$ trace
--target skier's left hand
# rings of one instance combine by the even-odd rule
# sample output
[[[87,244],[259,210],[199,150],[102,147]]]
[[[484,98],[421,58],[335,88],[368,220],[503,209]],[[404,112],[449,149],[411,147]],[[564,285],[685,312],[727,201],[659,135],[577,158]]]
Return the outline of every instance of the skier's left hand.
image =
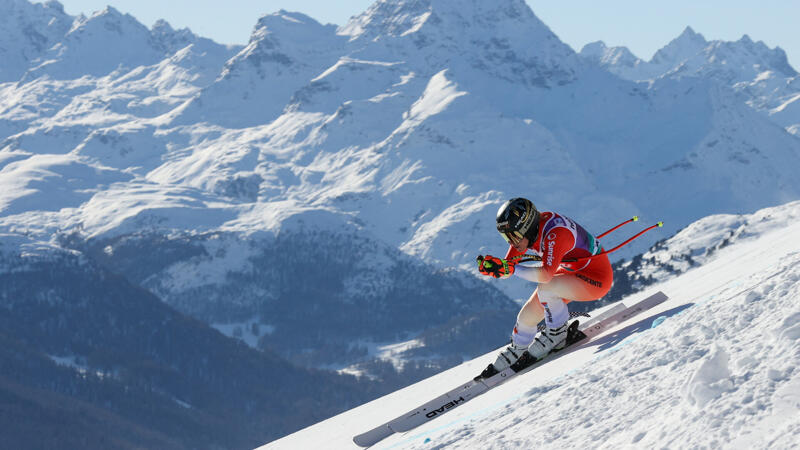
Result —
[[[506,260],[489,255],[484,256],[480,255],[477,258],[479,272],[484,275],[491,276],[495,278],[509,278],[514,272],[514,264]]]

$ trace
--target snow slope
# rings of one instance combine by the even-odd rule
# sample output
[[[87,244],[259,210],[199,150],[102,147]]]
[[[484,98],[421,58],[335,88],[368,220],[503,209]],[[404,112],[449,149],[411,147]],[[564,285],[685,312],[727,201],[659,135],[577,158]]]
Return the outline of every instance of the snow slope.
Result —
[[[659,290],[670,298],[653,310],[614,327],[580,349],[529,372],[408,433],[391,436],[373,448],[595,448],[602,442],[606,448],[792,448],[800,442],[800,325],[800,227],[796,219],[800,211],[800,201],[756,213],[779,226],[767,226],[716,251],[703,265],[622,300],[628,306]],[[352,437],[404,412],[474,376],[493,359],[493,351],[440,374],[261,447],[265,449],[300,448],[355,448]],[[732,219],[728,216],[713,216],[703,220],[723,226]],[[698,230],[698,242],[706,240],[709,233]]]

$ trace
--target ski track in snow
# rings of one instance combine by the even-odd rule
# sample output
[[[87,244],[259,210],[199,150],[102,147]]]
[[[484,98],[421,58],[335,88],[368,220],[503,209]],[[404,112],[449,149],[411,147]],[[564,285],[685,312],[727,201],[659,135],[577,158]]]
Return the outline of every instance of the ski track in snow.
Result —
[[[671,448],[798,448],[800,434],[800,223],[724,248],[704,265],[649,289],[647,293],[662,290],[670,300],[600,336],[588,346],[512,380],[436,420],[404,434],[393,435],[372,448],[436,449],[441,448]],[[469,378],[494,357],[488,354],[424,381],[269,444],[263,448],[310,448],[324,441],[334,448],[358,448],[348,439],[379,424],[381,420],[398,415]],[[629,305],[644,297],[641,293],[622,301]]]

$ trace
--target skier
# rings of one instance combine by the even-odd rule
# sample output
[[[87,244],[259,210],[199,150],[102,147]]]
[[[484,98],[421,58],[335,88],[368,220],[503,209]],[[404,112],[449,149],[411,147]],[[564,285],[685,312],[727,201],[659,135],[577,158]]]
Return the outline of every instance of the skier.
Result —
[[[569,218],[554,212],[539,212],[530,200],[523,198],[512,198],[499,208],[496,220],[497,230],[511,246],[503,259],[488,255],[478,257],[479,270],[482,274],[496,278],[507,278],[515,274],[523,279],[538,283],[537,287],[519,312],[512,336],[512,342],[483,373],[487,375],[501,371],[515,363],[526,352],[537,360],[554,350],[563,348],[566,342],[569,314],[567,304],[571,301],[590,301],[599,299],[609,292],[613,279],[613,271],[607,254],[599,255],[603,250],[596,238],[581,226]],[[542,267],[516,265],[516,261],[529,249],[542,258]],[[537,333],[537,325],[544,318],[545,328]],[[577,258],[582,258],[575,262],[562,261]],[[584,257],[598,255],[588,259]]]

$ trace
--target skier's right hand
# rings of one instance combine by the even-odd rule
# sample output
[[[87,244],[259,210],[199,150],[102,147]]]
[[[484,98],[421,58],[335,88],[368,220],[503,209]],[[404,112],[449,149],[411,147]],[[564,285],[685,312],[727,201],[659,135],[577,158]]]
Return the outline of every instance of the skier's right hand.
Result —
[[[477,258],[479,272],[484,275],[491,276],[495,278],[509,278],[514,272],[514,264],[506,260],[489,255],[484,256],[480,255]]]

